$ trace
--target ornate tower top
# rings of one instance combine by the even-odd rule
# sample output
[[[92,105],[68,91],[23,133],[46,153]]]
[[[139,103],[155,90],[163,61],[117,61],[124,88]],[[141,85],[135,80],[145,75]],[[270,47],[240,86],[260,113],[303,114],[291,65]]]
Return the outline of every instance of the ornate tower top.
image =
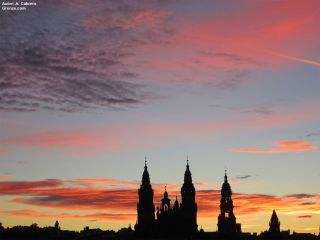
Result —
[[[184,184],[192,184],[192,177],[189,167],[189,161],[187,158],[186,172],[185,170],[184,179]]]
[[[225,171],[224,182],[222,186],[221,193],[222,197],[231,197],[232,193],[230,185],[228,182],[228,179],[227,174],[225,169]]]
[[[233,207],[232,193],[230,185],[228,182],[227,172],[225,169],[224,182],[222,185],[221,191],[220,210],[220,214],[218,217],[218,232],[225,235],[232,235],[237,233],[238,232],[242,232],[240,231],[242,230],[237,227],[236,218],[233,212],[234,205]]]
[[[166,185],[165,187],[164,198],[168,198],[168,194],[166,189]]]
[[[143,171],[142,180],[142,185],[150,185],[150,179],[147,166],[147,162],[145,159],[144,173]]]
[[[167,189],[166,191],[166,187],[165,185],[165,190],[163,199],[160,201],[162,202],[161,206],[161,210],[165,212],[170,210],[171,206],[170,205],[171,200],[169,199]]]

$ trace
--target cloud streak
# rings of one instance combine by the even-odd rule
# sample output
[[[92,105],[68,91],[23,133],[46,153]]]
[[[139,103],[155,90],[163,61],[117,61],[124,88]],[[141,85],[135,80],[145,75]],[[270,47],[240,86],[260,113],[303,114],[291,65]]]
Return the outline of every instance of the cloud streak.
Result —
[[[268,154],[279,153],[298,152],[302,152],[307,151],[314,150],[318,149],[318,147],[306,141],[278,141],[273,144],[274,147],[269,149],[255,148],[237,148],[231,149],[232,152],[247,153],[255,153]]]
[[[6,180],[14,178],[14,176],[10,175],[0,175],[0,180]]]
[[[241,176],[237,176],[236,179],[240,179],[241,180],[250,178],[254,177],[251,175],[239,175]]]
[[[299,215],[298,218],[312,218],[312,215]]]
[[[283,54],[279,53],[272,52],[272,54],[274,54],[276,56],[286,59],[297,62],[311,65],[316,67],[320,67],[320,62],[315,61],[307,59],[297,57]]]

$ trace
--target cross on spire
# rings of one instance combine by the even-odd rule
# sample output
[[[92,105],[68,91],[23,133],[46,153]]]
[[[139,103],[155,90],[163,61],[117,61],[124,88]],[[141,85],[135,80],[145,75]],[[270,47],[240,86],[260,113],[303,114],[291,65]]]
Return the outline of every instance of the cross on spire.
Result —
[[[226,183],[227,181],[227,170],[225,166],[225,176],[224,177]]]

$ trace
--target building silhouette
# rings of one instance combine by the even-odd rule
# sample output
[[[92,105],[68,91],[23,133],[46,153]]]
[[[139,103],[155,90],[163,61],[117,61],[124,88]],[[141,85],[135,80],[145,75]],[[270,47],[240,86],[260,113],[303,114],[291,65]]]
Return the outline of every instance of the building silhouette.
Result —
[[[275,210],[273,210],[269,223],[269,230],[266,231],[261,233],[260,236],[261,239],[270,239],[274,240],[281,239],[288,239],[290,238],[295,239],[295,234],[291,235],[290,234],[290,230],[287,230],[281,231],[280,227],[280,223],[279,219]],[[311,235],[309,236],[298,234],[298,239],[308,239],[310,236],[312,240],[312,237]]]
[[[195,199],[196,191],[192,181],[192,175],[189,166],[188,159],[185,172],[183,184],[181,188],[181,203],[179,203],[177,196],[173,205],[171,203],[166,187],[165,188],[164,194],[160,204],[157,208],[155,220],[154,215],[153,192],[146,163],[143,174],[142,181],[138,194],[139,194],[139,200],[137,208],[138,218],[135,228],[137,236],[143,237],[152,236],[172,236],[176,235],[183,236],[190,236],[194,235],[198,232],[197,219],[197,205]]]
[[[184,176],[184,181],[183,185],[181,189],[181,200],[182,198],[181,206],[181,216],[182,226],[184,230],[185,233],[192,234],[197,232],[198,231],[197,220],[197,205],[195,199],[196,193],[195,188],[192,181],[192,175],[189,168],[188,159],[187,161],[186,170]]]
[[[218,231],[220,235],[227,236],[233,236],[241,233],[241,225],[236,223],[236,218],[233,211],[234,206],[233,205],[232,195],[232,191],[229,183],[228,182],[226,171],[225,170],[224,182],[221,189],[220,211],[220,213],[218,217]]]
[[[135,226],[135,231],[138,236],[151,236],[154,234],[155,226],[155,207],[153,202],[153,198],[154,194],[151,184],[146,161],[145,162],[144,171],[142,177],[142,182],[138,191],[139,199],[139,201],[137,205],[137,213],[138,217],[137,222]]]
[[[165,190],[164,195],[161,201],[161,205],[157,207],[157,211],[156,216],[157,216],[157,220],[156,224],[158,233],[163,236],[178,235],[180,234],[181,226],[180,220],[181,218],[181,211],[177,196],[173,206],[171,208],[171,201],[169,197],[165,186]]]
[[[275,210],[274,209],[269,223],[269,233],[275,234],[280,233],[280,222],[277,215]]]

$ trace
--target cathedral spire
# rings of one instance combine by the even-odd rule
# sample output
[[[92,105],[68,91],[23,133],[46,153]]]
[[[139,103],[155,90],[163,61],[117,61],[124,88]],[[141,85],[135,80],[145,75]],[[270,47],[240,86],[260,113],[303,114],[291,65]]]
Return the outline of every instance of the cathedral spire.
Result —
[[[224,181],[227,182],[228,182],[227,175],[227,170],[225,168],[225,172]]]
[[[185,170],[184,179],[184,184],[186,184],[191,185],[192,183],[192,177],[189,166],[189,161],[187,158],[186,172]]]
[[[188,234],[192,234],[197,232],[197,205],[195,201],[195,194],[196,196],[195,188],[192,182],[192,175],[189,166],[189,158],[187,155],[187,163],[185,172],[184,177],[184,182],[181,189],[181,210],[182,218],[187,219],[187,221],[182,224],[183,228],[187,230],[184,230],[190,233]]]
[[[142,177],[142,185],[150,185],[150,179],[147,166],[147,161],[145,156],[145,162],[144,171]]]
[[[150,181],[150,177],[148,171],[146,157],[145,159],[145,163],[144,170],[142,176],[142,181],[140,187],[138,191],[139,201],[137,205],[137,216],[138,214],[137,224],[135,225],[135,229],[138,235],[143,237],[150,236],[152,233],[154,229],[154,225],[155,217],[154,215],[155,209],[153,202],[153,190]]]
[[[165,188],[164,197],[168,198],[168,193],[165,185]]]
[[[274,209],[269,223],[269,232],[276,233],[280,232],[280,222],[277,215],[275,210]]]

